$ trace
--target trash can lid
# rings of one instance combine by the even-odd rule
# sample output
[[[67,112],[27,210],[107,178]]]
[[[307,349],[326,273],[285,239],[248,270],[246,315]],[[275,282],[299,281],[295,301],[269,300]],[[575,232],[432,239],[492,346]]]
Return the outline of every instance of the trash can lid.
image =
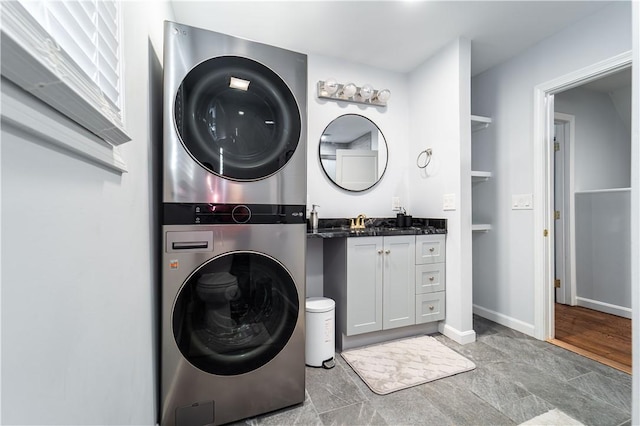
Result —
[[[306,299],[306,312],[326,312],[334,309],[335,305],[335,301],[329,298],[319,297],[310,297]]]

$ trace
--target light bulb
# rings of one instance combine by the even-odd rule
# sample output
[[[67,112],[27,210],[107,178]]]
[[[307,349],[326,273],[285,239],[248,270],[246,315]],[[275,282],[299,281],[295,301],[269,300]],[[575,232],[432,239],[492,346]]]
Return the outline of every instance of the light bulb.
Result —
[[[389,90],[387,89],[383,89],[378,92],[376,97],[378,101],[382,103],[386,103],[390,98],[391,94]]]
[[[250,81],[245,79],[237,78],[232,76],[230,79],[229,86],[232,88],[247,91],[250,83]]]
[[[356,94],[357,88],[354,83],[349,83],[345,84],[342,91],[342,95],[347,98],[351,98],[352,97]]]
[[[323,88],[325,92],[326,92],[328,96],[335,94],[338,89],[338,85],[337,81],[333,78],[328,78],[324,83]]]
[[[361,98],[364,100],[367,100],[371,98],[373,94],[374,89],[373,88],[370,84],[364,84],[360,89],[359,93]]]

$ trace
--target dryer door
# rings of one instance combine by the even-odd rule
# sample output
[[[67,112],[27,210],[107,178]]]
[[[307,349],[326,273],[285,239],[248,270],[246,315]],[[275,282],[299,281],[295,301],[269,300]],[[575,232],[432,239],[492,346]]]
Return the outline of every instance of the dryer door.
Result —
[[[293,333],[299,313],[298,294],[294,280],[282,264],[267,255],[253,252],[232,252],[213,259],[202,265],[187,279],[177,296],[174,307],[172,322],[174,339],[183,356],[196,367],[211,374],[222,375],[237,375],[257,369],[271,360],[284,348]]]
[[[251,181],[263,179],[275,173],[285,165],[294,152],[299,141],[301,129],[301,115],[293,94],[281,78],[266,66],[244,57],[225,56],[210,59],[199,64],[189,72],[178,89],[174,106],[175,125],[184,147],[199,164],[210,172],[232,180]]]

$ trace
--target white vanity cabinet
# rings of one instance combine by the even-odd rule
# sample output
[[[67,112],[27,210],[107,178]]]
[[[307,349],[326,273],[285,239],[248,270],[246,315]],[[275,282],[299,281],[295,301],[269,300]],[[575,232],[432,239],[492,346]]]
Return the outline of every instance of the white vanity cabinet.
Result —
[[[420,324],[435,321],[443,320],[445,317],[445,289],[446,285],[445,264],[445,235],[418,235],[416,238],[416,253],[415,260],[416,264],[415,275],[415,290],[416,294],[415,301],[415,323]]]
[[[346,239],[346,253],[344,253],[346,264],[346,280],[345,285],[346,304],[345,308],[346,322],[343,329],[346,335],[352,335],[381,330],[383,317],[382,313],[383,281],[383,237],[359,237]]]
[[[395,236],[383,237],[383,251],[382,255],[383,269],[383,330],[415,324],[415,265],[413,258],[415,251],[415,235],[406,235],[404,236]]]
[[[336,300],[336,320],[337,330],[347,336],[391,329],[415,324],[415,235],[402,235],[400,236],[387,236],[359,237],[324,240],[324,281],[325,295]]]

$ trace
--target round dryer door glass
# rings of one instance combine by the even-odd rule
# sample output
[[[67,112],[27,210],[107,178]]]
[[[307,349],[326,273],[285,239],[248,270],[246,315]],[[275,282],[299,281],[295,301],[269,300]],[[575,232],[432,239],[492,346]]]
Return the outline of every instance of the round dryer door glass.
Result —
[[[189,277],[178,294],[173,311],[173,332],[175,340],[183,356],[196,367],[211,374],[224,375],[237,375],[257,369],[271,360],[284,348],[294,331],[299,313],[298,294],[294,280],[285,268],[273,258],[252,252],[234,252],[211,260],[203,265]]]
[[[199,64],[189,72],[178,89],[175,102],[175,123],[177,131],[186,150],[204,168],[217,175],[234,180],[247,181],[263,179],[275,173],[285,165],[296,149],[301,134],[301,116],[294,96],[281,78],[266,66],[246,58],[230,56],[210,59]]]

